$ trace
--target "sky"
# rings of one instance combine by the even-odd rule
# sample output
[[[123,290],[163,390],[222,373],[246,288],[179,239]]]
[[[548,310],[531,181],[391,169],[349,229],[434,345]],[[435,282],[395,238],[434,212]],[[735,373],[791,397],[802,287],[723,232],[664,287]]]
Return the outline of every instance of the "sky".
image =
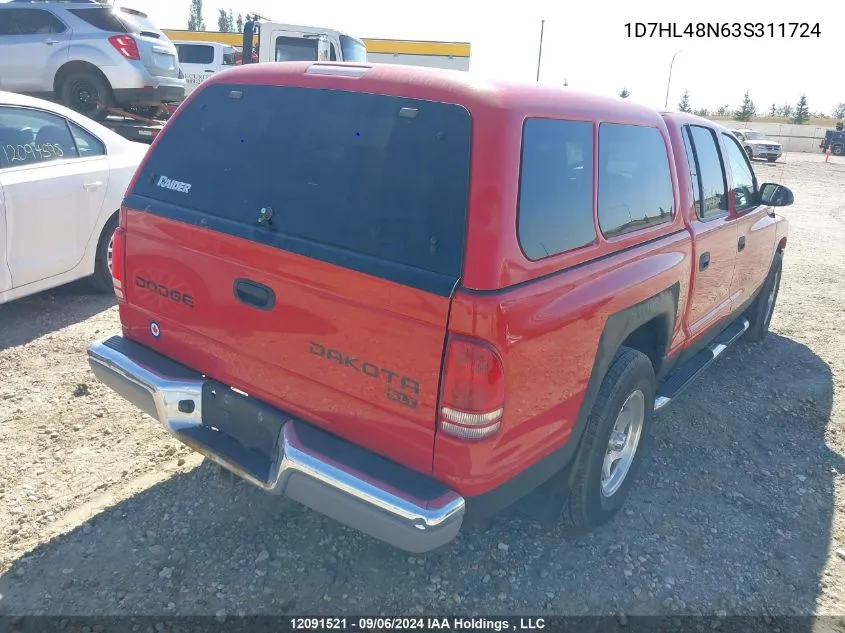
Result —
[[[845,83],[841,74],[842,38],[835,14],[821,3],[774,0],[710,0],[706,3],[677,0],[598,0],[574,2],[547,0],[525,0],[498,2],[475,0],[428,0],[419,3],[402,0],[303,0],[204,0],[204,16],[208,30],[216,30],[218,9],[231,9],[236,13],[256,12],[282,22],[335,28],[362,38],[468,41],[472,44],[471,71],[482,75],[535,82],[541,21],[545,20],[540,81],[601,94],[616,94],[626,87],[633,99],[654,107],[664,106],[670,63],[676,51],[668,102],[675,108],[686,88],[693,108],[738,107],[747,89],[761,114],[773,105],[795,104],[805,92],[811,111],[830,114],[838,102],[845,102]],[[627,37],[625,23],[676,23],[680,32],[687,23],[818,23],[821,37],[771,37],[707,38]],[[187,28],[190,0],[115,0],[119,4],[145,11],[160,28]]]

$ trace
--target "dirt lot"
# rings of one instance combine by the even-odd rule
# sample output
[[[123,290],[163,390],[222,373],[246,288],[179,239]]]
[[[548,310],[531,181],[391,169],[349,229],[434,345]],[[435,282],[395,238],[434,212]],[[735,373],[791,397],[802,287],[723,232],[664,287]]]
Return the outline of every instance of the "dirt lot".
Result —
[[[617,612],[632,614],[691,613],[845,614],[845,159],[825,164],[821,155],[788,155],[783,165],[756,164],[761,181],[781,179],[795,190],[796,204],[784,212],[792,222],[782,288],[770,336],[762,344],[738,344],[671,408],[658,415],[653,456],[625,511],[603,530],[576,542],[568,541],[536,512],[537,504],[526,502],[485,530],[470,530],[440,552],[411,557],[287,501],[269,498],[244,484],[228,482],[135,409],[96,383],[84,359],[87,342],[120,329],[114,302],[74,286],[0,307],[0,612],[15,614],[199,614],[358,613],[589,614]]]

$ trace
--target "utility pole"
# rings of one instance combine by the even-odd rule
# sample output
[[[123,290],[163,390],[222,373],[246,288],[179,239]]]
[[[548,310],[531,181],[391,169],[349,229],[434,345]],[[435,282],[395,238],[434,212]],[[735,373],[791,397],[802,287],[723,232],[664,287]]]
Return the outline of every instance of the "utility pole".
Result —
[[[669,70],[669,74],[667,82],[666,95],[665,99],[664,108],[668,108],[668,101],[671,81],[673,64],[677,55],[683,51],[679,50],[674,53],[671,61]]]
[[[541,19],[541,25],[540,36],[538,57],[537,68],[536,79],[539,83],[542,53],[543,39],[544,31],[544,27],[545,19]]]

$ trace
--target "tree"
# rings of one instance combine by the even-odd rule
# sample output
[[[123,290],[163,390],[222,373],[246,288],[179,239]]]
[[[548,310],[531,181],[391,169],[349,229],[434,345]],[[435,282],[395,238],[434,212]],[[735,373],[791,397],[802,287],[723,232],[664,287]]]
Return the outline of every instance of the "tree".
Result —
[[[795,108],[794,114],[792,118],[792,124],[806,124],[810,118],[810,114],[807,102],[806,95],[802,94]]]
[[[716,112],[717,116],[727,116],[730,110],[730,106],[728,105],[723,105],[718,108]]]
[[[627,88],[623,88],[621,92],[619,93],[619,97],[623,98],[624,99],[629,97],[630,93]]]
[[[711,116],[711,113],[709,109],[705,108],[701,108],[694,111],[695,115],[703,117],[707,117]]]
[[[230,32],[234,32],[235,28],[235,20],[232,9],[229,9],[228,14],[229,30]]]
[[[685,90],[683,94],[682,98],[678,105],[679,111],[689,113],[693,111],[690,104],[689,95],[689,91]]]
[[[778,110],[778,116],[787,118],[791,118],[793,113],[793,109],[791,105],[787,104],[779,107]]]
[[[193,31],[206,31],[206,26],[203,17],[203,4],[202,0],[191,0],[189,19],[188,30]]]
[[[840,102],[835,108],[833,112],[833,118],[837,119],[841,119],[845,118],[845,102]]]
[[[243,16],[239,13],[236,20],[236,31],[240,33],[242,33],[244,28],[244,21]]]
[[[743,122],[749,122],[756,116],[756,108],[753,102],[750,98],[748,89],[747,91],[746,89],[740,109],[735,112],[734,117],[735,120]]]
[[[777,108],[775,104],[772,104],[768,117],[776,117],[778,112]]]
[[[218,20],[218,31],[223,32],[231,32],[233,28],[230,16],[224,9],[219,9]]]

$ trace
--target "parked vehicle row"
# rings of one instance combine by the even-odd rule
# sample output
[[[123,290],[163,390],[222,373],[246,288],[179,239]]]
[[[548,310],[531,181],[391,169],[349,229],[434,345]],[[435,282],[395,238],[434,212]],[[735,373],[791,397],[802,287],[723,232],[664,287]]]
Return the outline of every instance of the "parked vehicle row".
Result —
[[[160,130],[161,124],[153,120],[166,104],[184,99],[186,82],[178,63],[175,45],[142,12],[123,7],[116,7],[91,0],[80,0],[72,2],[19,0],[0,3],[0,90],[18,93],[56,101],[100,122],[128,139],[150,142]]]
[[[156,107],[162,103],[182,100],[186,83],[180,73],[174,44],[140,11],[93,2],[48,2],[36,3],[13,0],[0,6],[0,89],[47,99],[58,98],[65,106],[92,116],[104,116],[107,107]]]
[[[779,183],[759,183],[745,147],[730,130],[709,120],[549,86],[478,82],[466,74],[421,68],[308,61],[234,68],[215,74],[195,89],[153,144],[128,188],[115,234],[112,270],[123,334],[91,343],[87,353],[97,378],[156,419],[179,440],[268,493],[282,494],[392,545],[419,553],[454,540],[467,517],[491,515],[546,481],[556,483],[561,524],[571,531],[591,530],[607,522],[624,502],[647,452],[653,417],[736,341],[764,339],[777,301],[789,224],[775,210],[793,203],[793,192]]]

